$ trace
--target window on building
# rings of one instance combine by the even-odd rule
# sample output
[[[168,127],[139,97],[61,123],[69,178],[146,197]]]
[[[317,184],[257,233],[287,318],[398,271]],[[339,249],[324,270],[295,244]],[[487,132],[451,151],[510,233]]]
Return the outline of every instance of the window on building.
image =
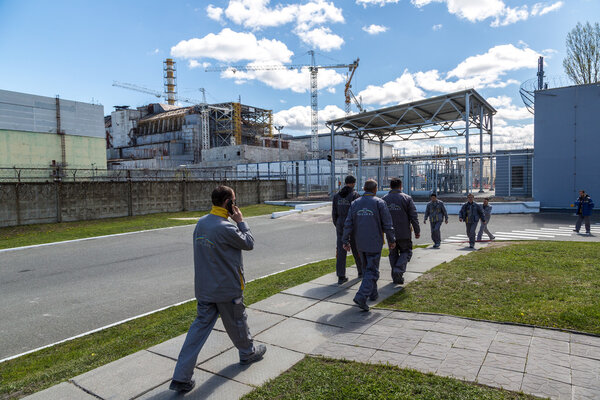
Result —
[[[520,189],[524,188],[524,167],[522,166],[512,166],[511,169],[511,188],[514,189]]]

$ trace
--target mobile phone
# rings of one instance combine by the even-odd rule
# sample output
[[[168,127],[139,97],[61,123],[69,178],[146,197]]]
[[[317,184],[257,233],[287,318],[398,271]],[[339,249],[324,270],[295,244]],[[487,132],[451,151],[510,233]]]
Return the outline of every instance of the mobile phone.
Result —
[[[234,210],[233,207],[235,204],[234,200],[230,199],[227,205],[226,209],[228,210],[229,214],[233,215],[234,214]]]

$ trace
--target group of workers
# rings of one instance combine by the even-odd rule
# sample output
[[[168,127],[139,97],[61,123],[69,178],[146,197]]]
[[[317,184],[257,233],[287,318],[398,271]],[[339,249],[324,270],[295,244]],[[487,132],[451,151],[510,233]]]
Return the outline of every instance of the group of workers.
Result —
[[[188,392],[194,388],[196,382],[192,378],[199,353],[207,340],[219,316],[228,335],[238,351],[240,364],[247,365],[262,359],[267,349],[263,344],[255,345],[249,330],[243,297],[245,282],[241,250],[253,250],[254,238],[237,205],[234,190],[226,186],[219,186],[211,193],[212,207],[210,213],[198,220],[193,235],[195,283],[195,294],[197,301],[197,315],[190,327],[180,352],[169,389],[179,392]],[[403,285],[407,264],[412,256],[412,233],[419,239],[420,229],[416,207],[411,197],[401,192],[402,180],[395,178],[390,181],[391,190],[382,198],[377,197],[377,181],[367,180],[364,185],[364,193],[361,197],[354,189],[356,182],[355,177],[349,176],[345,180],[345,186],[333,197],[332,216],[337,235],[337,251],[336,272],[339,284],[346,284],[346,254],[351,251],[355,259],[359,277],[363,279],[353,301],[362,309],[368,312],[367,300],[375,301],[378,297],[377,283],[379,276],[379,265],[385,234],[388,244],[393,283]],[[481,240],[484,231],[492,241],[494,237],[487,228],[493,210],[486,198],[482,206],[473,201],[473,195],[469,194],[459,213],[459,220],[465,223],[470,247],[474,248],[477,223],[482,222],[476,240]],[[443,222],[448,223],[448,214],[442,201],[433,193],[425,211],[424,224],[429,218],[434,249],[439,248],[441,243],[440,227]],[[583,223],[590,234],[590,215],[594,205],[590,197],[584,191],[580,191],[580,196],[572,206],[577,206],[577,233]]]
[[[412,256],[412,232],[419,239],[420,229],[417,212],[413,199],[402,191],[402,181],[396,177],[390,180],[390,192],[381,198],[377,197],[377,181],[369,179],[364,184],[364,193],[361,197],[355,190],[356,180],[353,176],[346,176],[345,185],[332,199],[332,219],[336,229],[337,239],[336,272],[340,286],[349,280],[346,274],[346,260],[347,252],[351,251],[354,257],[359,276],[362,280],[360,287],[353,300],[361,309],[368,311],[367,299],[373,301],[378,298],[377,283],[379,276],[379,265],[385,234],[389,249],[389,259],[392,271],[392,279],[395,284],[403,284],[407,265]],[[484,231],[492,241],[494,237],[487,228],[492,208],[487,198],[482,206],[473,201],[473,195],[469,194],[459,213],[459,221],[465,222],[470,248],[474,248],[477,224],[482,223],[476,240],[481,241]],[[448,214],[443,202],[433,193],[425,211],[424,222],[430,221],[431,237],[434,243],[433,248],[439,248],[441,243],[440,229],[442,222],[448,223]]]

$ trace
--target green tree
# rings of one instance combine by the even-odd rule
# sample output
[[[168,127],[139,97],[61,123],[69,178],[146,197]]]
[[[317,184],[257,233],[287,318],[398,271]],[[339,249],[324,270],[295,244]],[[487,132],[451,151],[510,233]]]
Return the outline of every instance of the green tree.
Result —
[[[566,74],[577,84],[586,84],[600,82],[600,25],[596,22],[593,26],[588,22],[584,25],[578,23],[575,28],[568,33],[566,40],[567,55],[563,62]]]

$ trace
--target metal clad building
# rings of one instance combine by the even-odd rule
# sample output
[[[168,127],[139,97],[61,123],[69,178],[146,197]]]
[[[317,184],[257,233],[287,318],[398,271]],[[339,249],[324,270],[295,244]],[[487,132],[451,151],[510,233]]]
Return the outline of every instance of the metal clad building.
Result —
[[[583,189],[596,199],[597,209],[600,205],[600,131],[600,83],[535,91],[535,119],[534,138],[535,160],[533,194],[535,199],[539,201],[542,208],[568,208],[578,196],[578,190]]]
[[[496,165],[495,196],[516,197],[532,197],[532,175],[533,153],[527,150],[506,150],[506,151],[496,151]]]

